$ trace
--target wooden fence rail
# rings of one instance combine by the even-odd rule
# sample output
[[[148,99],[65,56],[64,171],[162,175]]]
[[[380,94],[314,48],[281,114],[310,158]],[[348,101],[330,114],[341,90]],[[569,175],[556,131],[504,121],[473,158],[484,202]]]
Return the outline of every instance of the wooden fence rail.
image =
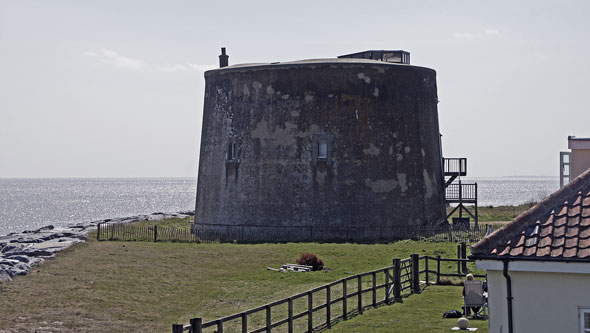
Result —
[[[413,294],[420,293],[424,285],[428,285],[432,283],[429,277],[434,276],[439,283],[441,276],[464,277],[467,273],[458,274],[441,272],[441,262],[455,262],[459,264],[471,260],[460,258],[454,259],[437,257],[423,256],[413,253],[409,259],[393,259],[393,265],[384,268],[347,277],[286,298],[235,314],[205,322],[201,317],[192,318],[189,325],[177,324],[172,324],[172,333],[178,333],[187,331],[193,333],[201,333],[210,328],[219,333],[230,327],[232,332],[237,331],[245,333],[271,332],[276,328],[280,327],[290,333],[297,331],[312,332],[332,327],[338,320],[346,320],[352,316],[362,314],[365,309],[382,305],[387,305],[397,302],[403,302],[403,298]],[[435,261],[437,270],[429,269],[431,261]],[[474,275],[479,278],[486,275]],[[302,301],[296,304],[298,300]]]

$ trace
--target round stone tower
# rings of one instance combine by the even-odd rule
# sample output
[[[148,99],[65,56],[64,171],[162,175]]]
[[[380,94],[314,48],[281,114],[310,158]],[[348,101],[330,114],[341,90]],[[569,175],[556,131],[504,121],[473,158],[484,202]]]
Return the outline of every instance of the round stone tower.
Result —
[[[437,109],[436,73],[433,69],[367,59],[344,58],[299,61],[282,63],[235,65],[205,72],[206,85],[194,230],[201,238],[243,242],[280,241],[349,241],[369,242],[393,239],[401,226],[436,225],[445,219],[444,191]]]

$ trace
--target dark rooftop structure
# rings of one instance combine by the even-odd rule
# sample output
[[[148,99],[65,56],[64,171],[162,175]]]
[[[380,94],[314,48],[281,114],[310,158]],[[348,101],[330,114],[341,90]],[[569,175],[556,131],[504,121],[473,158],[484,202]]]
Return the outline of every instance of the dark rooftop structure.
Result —
[[[574,180],[517,217],[511,222],[487,236],[472,247],[473,259],[509,259],[555,261],[579,261],[590,262],[590,170],[587,170]]]
[[[402,50],[369,50],[361,52],[338,56],[338,58],[345,58],[368,59],[382,61],[391,63],[410,64],[410,53],[406,51]]]

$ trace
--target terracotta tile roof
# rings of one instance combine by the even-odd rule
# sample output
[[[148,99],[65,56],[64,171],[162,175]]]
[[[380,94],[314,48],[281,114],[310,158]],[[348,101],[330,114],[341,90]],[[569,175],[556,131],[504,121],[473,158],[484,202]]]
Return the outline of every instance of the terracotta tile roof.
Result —
[[[479,259],[492,259],[513,258],[558,261],[585,261],[590,262],[590,169],[571,182],[554,193],[544,200],[518,216],[511,222],[487,236],[472,247],[472,258]]]

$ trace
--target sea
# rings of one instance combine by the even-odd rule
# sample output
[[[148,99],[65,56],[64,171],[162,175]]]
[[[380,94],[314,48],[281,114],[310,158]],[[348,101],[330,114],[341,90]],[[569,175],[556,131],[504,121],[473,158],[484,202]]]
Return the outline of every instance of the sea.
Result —
[[[196,197],[196,178],[136,178],[132,179],[0,179],[0,235],[27,230],[34,230],[46,225],[65,226],[75,223],[96,221],[109,218],[124,217],[157,212],[174,212],[194,210]]]
[[[133,179],[0,179],[0,235],[27,230],[33,230],[47,225],[66,226],[70,224],[159,212],[176,212],[194,210],[196,195],[196,178],[135,178]],[[516,205],[529,202],[538,202],[559,188],[559,177],[474,177],[461,179],[465,183],[478,183],[479,206]]]

